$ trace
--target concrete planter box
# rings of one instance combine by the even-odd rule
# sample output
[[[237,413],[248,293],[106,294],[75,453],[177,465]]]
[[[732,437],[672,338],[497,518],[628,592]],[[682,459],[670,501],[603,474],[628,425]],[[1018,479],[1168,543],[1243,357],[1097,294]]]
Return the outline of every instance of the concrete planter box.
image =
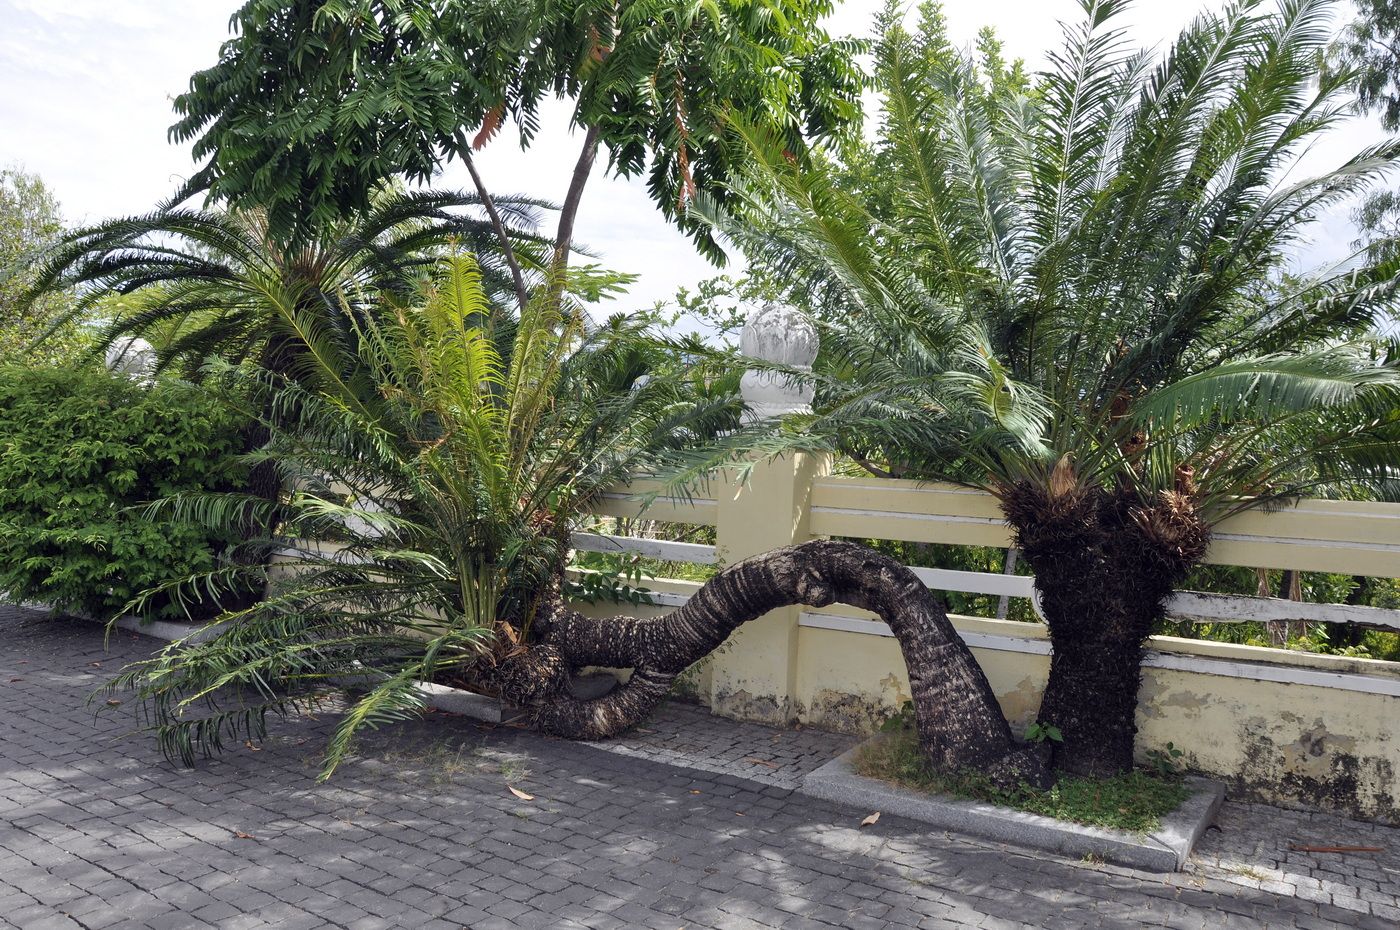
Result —
[[[877,811],[923,822],[938,828],[1077,858],[1092,855],[1113,863],[1156,872],[1182,870],[1195,843],[1212,822],[1224,798],[1224,786],[1216,781],[1192,777],[1185,780],[1194,793],[1174,812],[1164,817],[1158,831],[1148,835],[1093,827],[973,801],[923,793],[857,774],[852,766],[858,746],[805,776],[801,792],[868,812]]]

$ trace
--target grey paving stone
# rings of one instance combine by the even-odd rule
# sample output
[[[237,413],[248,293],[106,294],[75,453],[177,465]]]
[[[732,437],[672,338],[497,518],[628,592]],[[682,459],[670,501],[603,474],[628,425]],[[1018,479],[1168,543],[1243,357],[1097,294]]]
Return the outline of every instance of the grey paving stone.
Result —
[[[889,815],[864,830],[849,810],[790,792],[792,783],[850,743],[819,731],[781,731],[723,721],[687,704],[667,704],[639,731],[604,747],[575,744],[438,714],[372,737],[329,784],[316,785],[317,752],[336,722],[334,713],[286,721],[257,750],[241,747],[186,772],[169,767],[147,736],[126,736],[135,719],[126,703],[95,716],[85,697],[123,663],[150,655],[161,644],[122,631],[105,652],[100,628],[0,607],[0,806],[0,926],[172,927],[495,928],[690,928],[938,928],[1288,928],[1393,927],[1400,902],[1400,830],[1229,802],[1188,873],[1171,876],[1100,867],[952,836]],[[1340,840],[1387,848],[1373,856],[1309,855],[1288,846]],[[537,796],[528,804],[508,795],[507,782]]]

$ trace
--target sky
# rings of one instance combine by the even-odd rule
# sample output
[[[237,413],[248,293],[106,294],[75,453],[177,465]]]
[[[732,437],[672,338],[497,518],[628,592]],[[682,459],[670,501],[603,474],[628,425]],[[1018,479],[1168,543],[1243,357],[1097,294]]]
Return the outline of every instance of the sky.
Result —
[[[66,222],[76,225],[149,210],[172,191],[194,168],[186,148],[167,143],[172,97],[184,90],[192,73],[213,63],[237,0],[0,0],[0,167],[20,166],[41,175],[60,199]],[[606,177],[601,156],[581,209],[577,234],[609,267],[641,276],[616,309],[647,306],[720,271],[697,254],[687,239],[665,223],[647,195],[643,181]],[[950,35],[958,45],[970,45],[982,25],[994,25],[1010,57],[1023,57],[1032,71],[1044,64],[1044,51],[1058,44],[1060,21],[1077,21],[1081,15],[1075,0],[944,0]],[[494,192],[530,194],[557,202],[562,197],[579,143],[567,131],[567,110],[560,106],[531,150],[522,153],[509,133],[503,133],[480,154],[477,164]],[[1150,47],[1166,44],[1203,6],[1220,8],[1223,0],[1141,0],[1124,18],[1134,42]],[[1311,265],[1344,257],[1353,236],[1346,209],[1338,209],[1318,224],[1311,240],[1300,248],[1299,264]],[[1334,131],[1308,155],[1303,167],[1333,163],[1383,137],[1373,119],[1358,119]],[[828,23],[833,34],[866,35],[881,0],[846,0]],[[464,190],[471,185],[462,167],[453,164],[433,186]]]

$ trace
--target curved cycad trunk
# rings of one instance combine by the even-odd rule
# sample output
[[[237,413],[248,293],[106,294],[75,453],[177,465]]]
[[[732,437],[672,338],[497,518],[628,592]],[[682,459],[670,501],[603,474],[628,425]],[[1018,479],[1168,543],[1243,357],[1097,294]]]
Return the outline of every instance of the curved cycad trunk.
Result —
[[[718,647],[738,626],[777,608],[791,605],[824,606],[839,602],[871,610],[887,622],[900,645],[908,668],[919,739],[932,764],[941,770],[977,769],[1005,784],[1046,782],[1045,752],[1016,742],[983,673],[949,621],[939,601],[908,568],[885,556],[849,542],[816,541],[752,557],[724,569],[677,610],[660,618],[590,618],[573,611],[560,611],[542,632],[542,644],[530,653],[531,674],[509,676],[521,685],[504,690],[532,705],[534,720],[542,730],[571,739],[599,739],[614,735],[640,722],[666,694],[677,675]],[[557,671],[587,666],[632,668],[629,681],[593,700],[576,700],[557,684]],[[554,686],[540,684],[554,676]]]
[[[1038,720],[1059,730],[1063,741],[1055,746],[1054,765],[1057,770],[1104,778],[1132,769],[1143,650],[1174,588],[1204,555],[1210,538],[1209,527],[1192,506],[1188,493],[1165,492],[1146,505],[1136,495],[1075,487],[1057,492],[1025,481],[1002,492],[1003,509],[1016,534],[1018,546],[1034,571],[1053,646],[1050,673]]]

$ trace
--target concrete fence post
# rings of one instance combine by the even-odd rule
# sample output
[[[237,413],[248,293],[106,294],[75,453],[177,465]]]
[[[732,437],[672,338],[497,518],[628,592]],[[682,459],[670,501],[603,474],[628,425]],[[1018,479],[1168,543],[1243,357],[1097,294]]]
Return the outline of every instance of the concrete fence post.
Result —
[[[825,455],[797,454],[755,462],[746,481],[731,480],[717,487],[717,554],[722,564],[808,540],[810,503],[814,479],[829,472],[831,463]],[[798,607],[777,610],[738,629],[715,659],[710,678],[710,705],[716,714],[782,725],[797,720]],[[791,308],[768,305],[750,315],[740,339],[741,352],[750,357],[798,368],[809,368],[818,352],[817,330],[805,316]],[[772,372],[749,370],[744,377],[741,390],[751,416],[765,418],[810,410],[811,386]]]

